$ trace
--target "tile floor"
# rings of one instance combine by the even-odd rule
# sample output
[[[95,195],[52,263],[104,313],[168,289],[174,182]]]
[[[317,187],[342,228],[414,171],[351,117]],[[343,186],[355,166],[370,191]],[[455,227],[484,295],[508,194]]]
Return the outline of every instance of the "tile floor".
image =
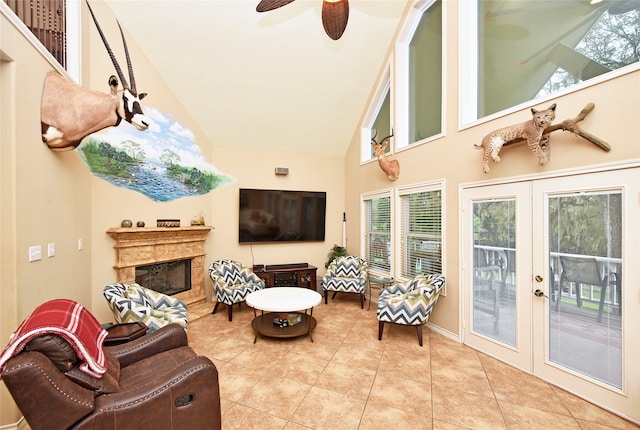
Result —
[[[374,306],[361,310],[356,296],[343,294],[314,308],[313,316],[319,321],[312,338],[278,339],[259,338],[255,344],[250,322],[253,318],[253,310],[245,305],[234,307],[233,322],[229,322],[226,307],[222,307],[212,316],[213,303],[201,302],[189,306],[190,320],[188,335],[191,346],[200,354],[208,356],[216,365],[219,371],[223,430],[242,429],[337,429],[389,429],[394,428],[427,430],[462,429],[639,429],[635,425],[543,381],[524,373],[428,329],[424,330],[424,346],[419,348],[415,328],[386,325],[382,341],[377,340],[378,323]]]

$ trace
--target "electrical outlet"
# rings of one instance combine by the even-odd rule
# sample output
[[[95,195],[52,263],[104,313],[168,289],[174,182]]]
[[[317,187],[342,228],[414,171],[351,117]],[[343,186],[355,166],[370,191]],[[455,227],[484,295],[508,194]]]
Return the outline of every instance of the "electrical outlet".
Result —
[[[36,246],[33,246],[29,247],[29,261],[31,262],[41,260],[42,256],[42,249],[40,245]]]
[[[47,249],[47,255],[48,257],[52,257],[55,256],[56,249],[55,244],[56,243],[49,243]]]

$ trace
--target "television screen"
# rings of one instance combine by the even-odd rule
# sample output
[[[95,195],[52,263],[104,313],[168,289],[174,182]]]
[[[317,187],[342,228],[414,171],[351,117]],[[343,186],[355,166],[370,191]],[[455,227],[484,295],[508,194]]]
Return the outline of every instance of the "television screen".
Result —
[[[277,242],[325,241],[326,192],[275,190],[253,189],[240,189],[239,208],[239,243]]]

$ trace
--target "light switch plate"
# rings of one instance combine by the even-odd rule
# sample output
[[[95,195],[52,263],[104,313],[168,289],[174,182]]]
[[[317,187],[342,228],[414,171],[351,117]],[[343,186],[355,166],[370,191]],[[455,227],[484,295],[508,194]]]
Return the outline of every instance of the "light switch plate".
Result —
[[[36,245],[38,246],[33,246],[29,247],[29,261],[32,262],[34,261],[41,260],[42,256],[42,249],[40,245]]]
[[[47,255],[48,257],[52,257],[55,256],[56,249],[55,244],[56,243],[49,243],[47,249]]]

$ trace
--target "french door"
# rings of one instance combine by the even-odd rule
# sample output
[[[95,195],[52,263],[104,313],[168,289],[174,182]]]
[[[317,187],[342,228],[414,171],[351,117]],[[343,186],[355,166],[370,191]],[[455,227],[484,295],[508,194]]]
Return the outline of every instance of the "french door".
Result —
[[[640,367],[635,365],[640,359],[640,339],[633,334],[634,316],[640,315],[640,270],[638,263],[640,255],[640,168],[630,168],[611,171],[462,189],[462,239],[463,337],[464,343],[563,388],[630,419],[640,422]]]

